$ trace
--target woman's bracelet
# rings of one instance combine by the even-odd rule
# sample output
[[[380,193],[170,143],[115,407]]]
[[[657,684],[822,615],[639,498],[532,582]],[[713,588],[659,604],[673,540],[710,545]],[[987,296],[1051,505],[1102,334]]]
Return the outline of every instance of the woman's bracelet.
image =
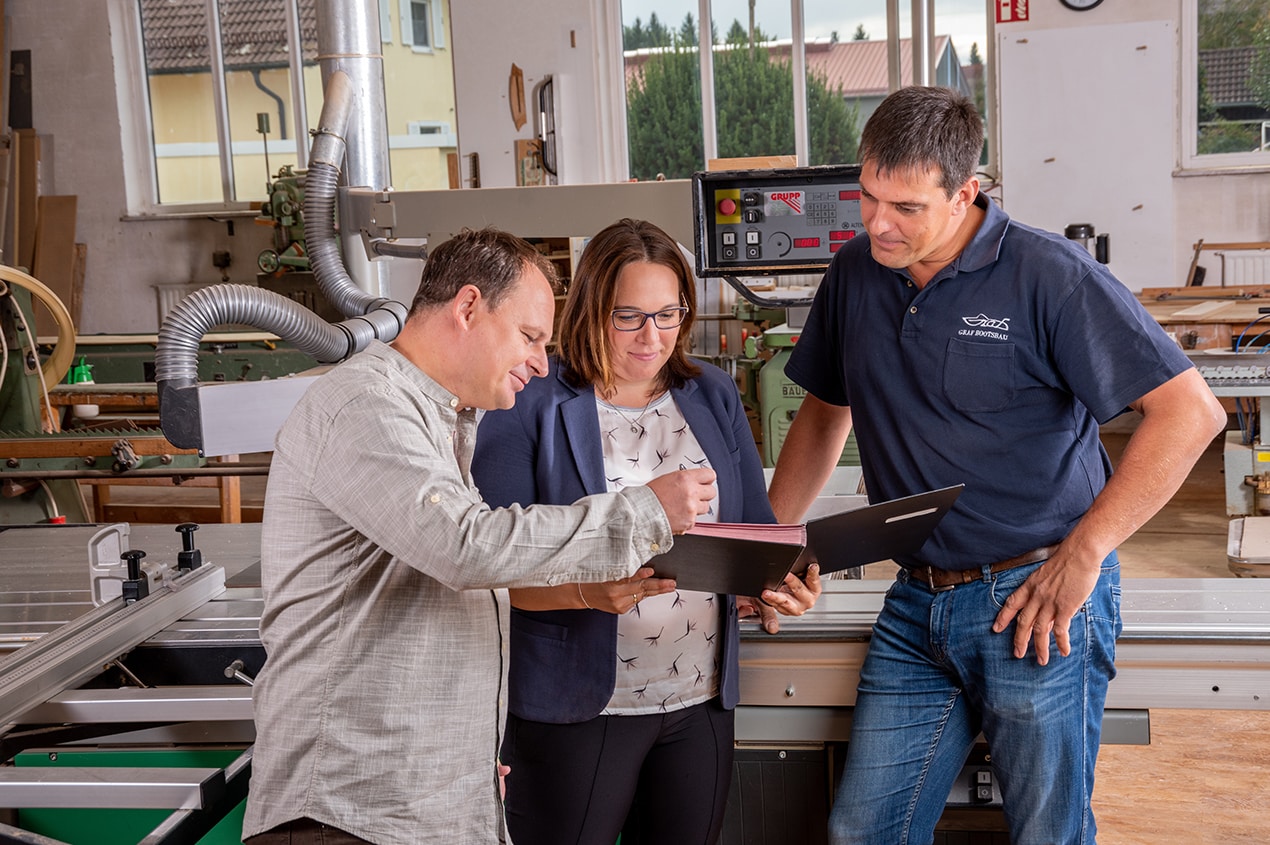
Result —
[[[593,609],[586,600],[585,596],[582,591],[582,587],[580,581],[577,585],[577,589],[580,597],[585,608],[589,609]]]

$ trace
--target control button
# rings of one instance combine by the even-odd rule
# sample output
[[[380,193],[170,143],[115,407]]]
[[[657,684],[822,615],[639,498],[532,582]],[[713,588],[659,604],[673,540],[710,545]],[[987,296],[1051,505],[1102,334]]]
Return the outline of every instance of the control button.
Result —
[[[745,243],[751,245],[760,243],[761,239],[761,235],[759,231],[755,230],[747,230],[745,233]]]
[[[733,231],[726,231],[721,234],[721,242],[726,246],[732,246],[737,244],[736,233]]]
[[[747,259],[758,259],[762,257],[762,251],[760,246],[754,245],[746,246],[746,255]]]
[[[746,193],[743,197],[743,203],[747,206],[754,206],[759,204],[761,200],[761,196],[759,193]]]
[[[725,246],[721,251],[721,258],[724,260],[736,260],[738,256],[738,251],[736,246]]]
[[[743,215],[744,221],[748,223],[756,223],[762,221],[762,212],[757,209],[746,209]]]
[[[718,202],[718,210],[720,214],[727,217],[731,217],[736,213],[737,205],[735,201],[731,198],[724,198]]]

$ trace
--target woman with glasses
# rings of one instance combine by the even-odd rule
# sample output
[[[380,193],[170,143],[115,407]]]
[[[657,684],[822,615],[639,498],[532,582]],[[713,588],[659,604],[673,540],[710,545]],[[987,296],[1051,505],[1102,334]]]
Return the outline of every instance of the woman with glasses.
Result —
[[[508,719],[500,760],[509,767],[505,812],[515,845],[613,844],[621,833],[623,845],[711,845],[720,834],[730,783],[733,742],[733,709],[738,701],[738,615],[760,614],[769,633],[779,628],[774,611],[797,616],[813,606],[821,586],[814,567],[804,582],[791,575],[779,592],[764,592],[763,601],[680,590],[647,567],[621,581],[511,590],[512,611]],[[512,410],[487,413],[480,425],[472,473],[490,506],[570,503],[589,495],[645,483],[666,471],[709,466],[716,474],[717,495],[703,521],[773,522],[757,450],[735,383],[725,372],[686,355],[696,307],[694,278],[675,241],[651,223],[624,218],[595,235],[581,256],[560,320],[558,351],[547,376],[527,384]]]

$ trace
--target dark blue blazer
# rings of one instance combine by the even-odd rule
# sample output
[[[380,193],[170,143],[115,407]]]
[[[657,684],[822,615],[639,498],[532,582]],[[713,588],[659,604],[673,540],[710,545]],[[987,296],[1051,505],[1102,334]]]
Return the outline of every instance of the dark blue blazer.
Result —
[[[483,496],[492,507],[535,504],[571,504],[582,497],[607,491],[594,388],[573,388],[561,376],[558,360],[552,358],[548,376],[534,380],[518,395],[514,409],[486,413],[479,427],[472,474]],[[617,615],[593,610],[524,611],[512,608],[508,709],[521,718],[548,723],[576,723],[599,716],[615,689]],[[774,522],[758,453],[734,380],[716,366],[701,364],[703,374],[671,393],[718,476],[720,522]],[[733,709],[738,701],[738,626],[735,598],[727,597],[722,659],[721,696],[723,706]]]

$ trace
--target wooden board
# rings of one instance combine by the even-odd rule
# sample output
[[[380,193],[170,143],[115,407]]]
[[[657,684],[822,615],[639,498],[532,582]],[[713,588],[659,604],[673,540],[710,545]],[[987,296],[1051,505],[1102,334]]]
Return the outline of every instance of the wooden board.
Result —
[[[16,142],[14,164],[15,169],[13,214],[15,261],[16,265],[29,270],[33,267],[38,191],[38,174],[40,154],[40,141],[34,129],[21,129],[15,131]]]
[[[73,322],[78,325],[80,317],[77,307],[83,293],[74,290],[76,251],[75,243],[77,200],[75,195],[38,197],[33,256],[33,275],[53,291],[67,308]],[[46,309],[36,309],[36,326],[38,335],[56,333],[56,326]]]

